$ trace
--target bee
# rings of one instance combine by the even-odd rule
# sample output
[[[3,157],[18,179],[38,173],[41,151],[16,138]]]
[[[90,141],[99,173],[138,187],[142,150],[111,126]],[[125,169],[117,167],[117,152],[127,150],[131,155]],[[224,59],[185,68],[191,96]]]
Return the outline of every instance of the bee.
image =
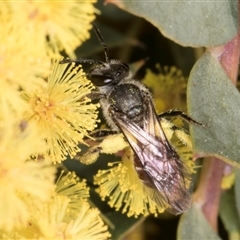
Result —
[[[110,59],[107,46],[98,28],[94,25],[94,30],[100,42],[104,49],[105,61],[97,61],[90,59],[81,59],[74,60],[70,59],[66,59],[60,62],[61,64],[66,63],[84,64],[83,63],[93,64],[87,74],[87,78],[97,87],[98,91],[93,93],[94,98],[99,100],[106,120],[113,132],[122,132],[134,152],[134,167],[139,178],[145,186],[153,190],[154,194],[150,196],[157,203],[167,207],[167,210],[176,215],[184,212],[189,209],[191,202],[191,172],[188,167],[182,160],[172,145],[171,145],[166,136],[160,120],[167,116],[180,116],[185,120],[192,123],[203,125],[182,112],[177,110],[171,110],[157,115],[150,92],[143,84],[133,79],[132,74],[128,65],[118,60]]]

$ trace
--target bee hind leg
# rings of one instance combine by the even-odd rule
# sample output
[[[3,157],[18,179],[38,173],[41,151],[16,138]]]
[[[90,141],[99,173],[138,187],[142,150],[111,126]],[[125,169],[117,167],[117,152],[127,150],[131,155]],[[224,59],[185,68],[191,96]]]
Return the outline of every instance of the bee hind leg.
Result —
[[[89,134],[89,136],[84,140],[86,141],[90,140],[91,142],[92,140],[97,141],[94,145],[90,147],[89,148],[87,152],[83,154],[81,152],[76,154],[74,157],[74,159],[78,160],[84,164],[88,165],[95,162],[101,153],[104,153],[104,149],[101,145],[101,141],[102,141],[109,136],[118,133],[109,129],[98,129]]]
[[[92,133],[92,137],[94,137],[97,141],[95,142],[93,141],[88,150],[83,155],[81,152],[76,155],[75,155],[74,159],[78,160],[84,164],[88,165],[93,163],[98,159],[99,155],[103,153],[108,154],[114,154],[122,150],[128,146],[128,144],[124,139],[123,135],[118,132],[106,129],[102,129],[104,130],[98,130]]]
[[[184,120],[189,123],[191,123],[199,125],[203,127],[206,127],[206,125],[195,120],[183,112],[179,110],[171,109],[173,110],[169,110],[158,115],[159,120],[160,119],[166,117],[173,117],[177,116],[182,118]]]
[[[119,133],[116,131],[114,131],[110,129],[99,129],[94,131],[90,134],[90,138],[91,137],[97,140],[101,140],[108,136],[113,135]]]

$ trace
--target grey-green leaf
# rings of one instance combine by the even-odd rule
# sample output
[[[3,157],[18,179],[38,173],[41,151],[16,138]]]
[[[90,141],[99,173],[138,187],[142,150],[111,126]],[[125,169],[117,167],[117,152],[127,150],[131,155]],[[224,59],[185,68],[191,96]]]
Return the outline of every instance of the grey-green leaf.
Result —
[[[123,1],[116,1],[122,8],[136,15],[143,17],[154,25],[159,28],[162,33],[167,37],[184,46],[190,46],[197,47],[204,46],[208,47],[212,46],[216,46],[227,42],[237,34],[238,28],[238,0],[226,0],[220,1],[216,0],[208,1],[195,1],[191,0],[187,1],[179,0],[172,0],[164,1],[160,0],[150,1],[139,1],[133,0]]]
[[[197,205],[193,203],[192,207],[185,213],[181,216],[180,221],[178,226],[177,239],[180,240],[201,240],[205,239],[212,240],[220,240],[219,236],[216,234],[210,225],[201,211],[197,206]]]
[[[235,171],[235,183],[234,187],[235,189],[235,193],[236,207],[238,211],[238,215],[240,216],[240,169],[236,168]]]
[[[220,209],[220,216],[225,227],[229,234],[234,233],[240,233],[240,222],[236,206],[236,202],[234,196],[234,192],[231,188],[231,190],[227,190],[223,191],[221,198],[220,206],[219,211]]]
[[[188,111],[191,116],[196,120],[207,125],[205,128],[195,125],[191,125],[190,129],[192,134],[193,140],[194,153],[196,157],[203,156],[215,156],[227,162],[232,165],[240,166],[240,115],[240,96],[238,91],[229,78],[217,60],[207,51],[195,64],[190,74],[187,91]]]

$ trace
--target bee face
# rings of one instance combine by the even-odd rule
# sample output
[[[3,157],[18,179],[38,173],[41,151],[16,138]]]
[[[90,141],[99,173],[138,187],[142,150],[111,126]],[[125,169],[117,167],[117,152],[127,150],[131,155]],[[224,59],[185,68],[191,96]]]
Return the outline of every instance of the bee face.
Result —
[[[96,86],[99,87],[110,86],[114,86],[116,85],[123,79],[129,78],[131,74],[129,70],[129,66],[119,61],[114,60],[110,60],[109,63],[103,63],[99,65],[98,64],[94,66],[90,70],[88,74],[87,75],[88,79]]]
[[[150,93],[143,84],[133,80],[128,65],[117,60],[109,60],[107,47],[97,27],[94,25],[95,31],[105,51],[106,62],[102,62],[86,59],[68,60],[64,60],[60,63],[67,63],[71,62],[80,63],[90,63],[94,65],[90,70],[87,75],[90,81],[98,88],[100,101],[103,111],[105,117],[109,126],[114,130],[121,131],[131,147],[134,153],[134,162],[135,170],[145,186],[154,190],[155,194],[150,196],[156,203],[166,207],[171,212],[175,214],[179,214],[185,211],[189,208],[191,200],[191,180],[190,171],[180,158],[175,149],[171,146],[166,137],[155,110]]]

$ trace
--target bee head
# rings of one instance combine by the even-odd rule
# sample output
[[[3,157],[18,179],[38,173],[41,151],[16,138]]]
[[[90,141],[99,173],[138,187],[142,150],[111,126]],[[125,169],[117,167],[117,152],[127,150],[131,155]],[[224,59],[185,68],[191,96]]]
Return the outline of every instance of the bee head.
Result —
[[[88,79],[96,86],[98,87],[109,86],[113,86],[118,84],[121,80],[128,79],[131,77],[131,73],[128,65],[119,61],[115,60],[111,60],[108,62],[103,62],[99,64],[96,64],[92,67],[87,75]]]
[[[105,62],[92,60],[93,59],[85,59],[81,58],[76,60],[68,59],[63,60],[60,62],[61,64],[65,63],[69,63],[73,62],[77,64],[85,64],[83,63],[93,64],[93,66],[92,66],[87,74],[87,78],[97,87],[105,87],[107,88],[118,84],[120,81],[129,79],[132,75],[127,64],[117,60],[112,60],[109,58],[108,49],[106,44],[99,30],[93,22],[93,24],[94,30],[100,42],[104,49],[105,58]]]

